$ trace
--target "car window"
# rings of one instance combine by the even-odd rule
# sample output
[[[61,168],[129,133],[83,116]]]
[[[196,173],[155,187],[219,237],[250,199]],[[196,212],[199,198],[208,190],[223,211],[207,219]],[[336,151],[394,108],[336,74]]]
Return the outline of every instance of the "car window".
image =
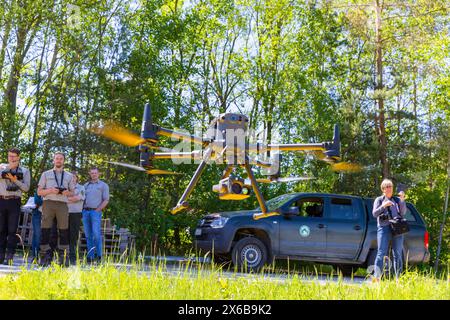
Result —
[[[322,198],[304,198],[299,200],[298,200],[294,206],[297,206],[299,210],[299,216],[304,217],[311,217],[318,218],[323,217],[323,210],[324,206],[323,203],[324,203]]]
[[[272,199],[266,202],[267,207],[269,211],[274,211],[279,208],[281,207],[288,202],[292,200],[292,198],[296,197],[296,195],[294,194],[285,194]],[[256,208],[259,209],[260,209],[260,207]]]
[[[358,218],[358,213],[355,209],[352,202],[352,199],[340,198],[333,198],[331,199],[330,210],[330,218],[336,219],[349,220],[354,220]]]
[[[377,219],[373,216],[372,212],[373,208],[373,205],[374,199],[365,199],[365,203],[367,210],[368,215],[370,220],[375,220]]]
[[[405,218],[408,222],[416,222],[417,220],[413,213],[411,211],[409,207],[407,205],[407,208]]]

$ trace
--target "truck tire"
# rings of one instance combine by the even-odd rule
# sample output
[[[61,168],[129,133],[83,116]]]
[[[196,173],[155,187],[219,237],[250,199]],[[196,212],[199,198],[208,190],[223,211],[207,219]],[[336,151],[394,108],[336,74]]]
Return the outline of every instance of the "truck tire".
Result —
[[[240,270],[247,272],[253,271],[256,272],[260,271],[266,262],[268,257],[267,249],[263,242],[257,238],[253,237],[245,237],[238,241],[234,247],[232,251],[232,261],[235,267],[236,267]]]
[[[367,257],[366,266],[368,269],[371,265],[372,267],[371,269],[373,269],[373,266],[374,266],[377,254],[377,249],[370,249],[370,250]]]
[[[347,265],[339,264],[335,266],[338,273],[342,273],[343,276],[347,277],[351,277],[353,273],[357,271],[358,267],[351,265]]]

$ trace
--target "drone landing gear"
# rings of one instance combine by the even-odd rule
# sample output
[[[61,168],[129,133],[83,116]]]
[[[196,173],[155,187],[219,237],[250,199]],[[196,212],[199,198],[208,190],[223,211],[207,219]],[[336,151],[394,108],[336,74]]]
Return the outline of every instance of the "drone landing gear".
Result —
[[[259,188],[256,180],[249,164],[247,164],[244,166],[249,178],[250,179],[253,190],[256,196],[262,212],[261,213],[257,213],[253,215],[253,219],[256,220],[263,218],[266,218],[272,216],[279,215],[279,213],[277,212],[268,212],[268,209],[264,199]]]
[[[172,207],[171,213],[174,214],[178,213],[180,211],[184,210],[188,208],[187,198],[189,197],[198,181],[208,162],[211,157],[212,151],[210,147],[205,153],[202,161],[195,172],[188,185],[185,191],[179,200],[177,205],[173,208]]]
[[[182,202],[184,203],[179,204],[175,207],[171,209],[171,213],[174,214],[179,213],[177,212],[181,211],[185,210],[189,208],[189,206],[187,202]]]

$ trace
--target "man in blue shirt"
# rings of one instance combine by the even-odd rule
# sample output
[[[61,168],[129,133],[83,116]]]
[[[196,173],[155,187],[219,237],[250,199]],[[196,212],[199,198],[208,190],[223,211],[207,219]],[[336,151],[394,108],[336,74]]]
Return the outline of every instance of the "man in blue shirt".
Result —
[[[87,257],[87,262],[93,262],[96,258],[101,261],[102,253],[102,244],[101,225],[102,213],[109,201],[109,186],[104,182],[99,179],[100,174],[98,168],[94,167],[89,170],[90,181],[84,185],[85,191],[85,196],[84,207],[82,213],[82,217],[85,235],[86,235],[88,252]]]

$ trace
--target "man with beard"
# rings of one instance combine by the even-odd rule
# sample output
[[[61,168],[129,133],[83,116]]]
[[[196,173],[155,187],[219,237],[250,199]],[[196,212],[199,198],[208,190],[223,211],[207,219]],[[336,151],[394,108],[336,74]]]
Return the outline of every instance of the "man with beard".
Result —
[[[64,170],[65,154],[58,152],[53,156],[54,168],[43,173],[38,184],[38,195],[43,197],[42,213],[41,234],[40,256],[41,256],[40,264],[44,266],[48,265],[52,260],[51,249],[49,244],[50,236],[50,232],[53,220],[56,216],[57,225],[59,236],[58,250],[59,256],[59,264],[68,265],[69,243],[69,231],[68,201],[68,197],[73,196],[75,187],[75,183],[72,174]]]

